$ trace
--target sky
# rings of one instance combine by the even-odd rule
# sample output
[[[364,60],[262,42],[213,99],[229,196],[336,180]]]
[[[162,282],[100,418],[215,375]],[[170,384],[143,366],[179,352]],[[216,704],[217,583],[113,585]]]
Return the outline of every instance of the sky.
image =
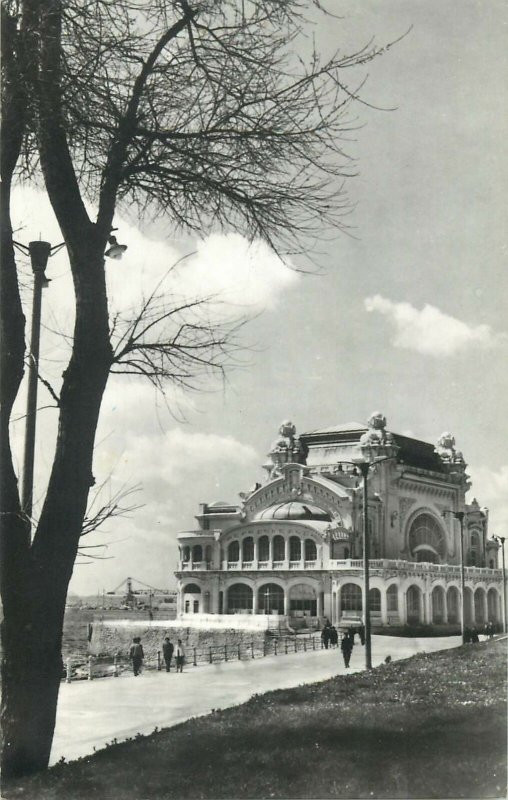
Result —
[[[452,431],[469,467],[475,497],[490,510],[490,533],[508,533],[508,458],[505,444],[508,346],[506,246],[506,192],[508,165],[508,116],[506,112],[508,10],[502,0],[341,0],[332,6],[342,16],[319,23],[311,30],[321,51],[358,49],[373,37],[380,46],[408,35],[366,67],[367,82],[354,112],[358,125],[348,145],[359,175],[348,186],[352,204],[351,234],[321,241],[318,249],[309,254],[320,270],[311,275],[293,271],[258,241],[251,248],[240,234],[216,232],[201,240],[172,236],[171,220],[138,223],[131,215],[117,215],[118,239],[129,246],[123,261],[108,261],[108,285],[114,308],[126,309],[164,278],[162,287],[187,298],[199,290],[218,298],[212,313],[254,317],[240,335],[245,350],[224,381],[209,379],[199,394],[168,388],[168,407],[149,385],[120,375],[111,379],[104,396],[93,471],[104,499],[126,485],[140,487],[131,501],[143,506],[129,517],[114,520],[86,540],[100,560],[79,559],[69,589],[80,595],[112,590],[129,575],[158,588],[175,588],[178,531],[193,529],[199,502],[235,501],[262,476],[261,468],[282,420],[291,419],[301,432],[367,418],[373,410],[382,410],[392,431],[435,442],[443,431]],[[73,318],[69,303],[70,275],[64,250],[49,262],[50,286],[44,292],[40,371],[56,382],[66,363],[65,340],[54,331],[68,330]],[[23,242],[41,236],[55,244],[62,239],[43,193],[18,186],[14,199],[15,236]],[[56,412],[45,389],[39,390],[34,513],[44,492],[56,429]],[[20,394],[12,435],[19,464],[22,443],[24,396]],[[29,313],[31,280],[25,264],[23,298]],[[191,255],[165,276],[182,255]]]

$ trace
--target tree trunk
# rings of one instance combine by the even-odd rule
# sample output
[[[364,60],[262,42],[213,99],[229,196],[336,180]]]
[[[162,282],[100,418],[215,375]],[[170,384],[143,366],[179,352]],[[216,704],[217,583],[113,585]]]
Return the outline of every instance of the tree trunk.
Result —
[[[50,755],[55,721],[59,686],[62,674],[61,641],[68,583],[72,575],[90,488],[93,483],[92,466],[94,443],[101,402],[111,365],[112,355],[109,334],[102,244],[95,242],[89,232],[82,237],[81,247],[73,248],[80,252],[81,263],[77,265],[72,254],[73,268],[80,276],[76,291],[77,298],[73,353],[64,377],[61,393],[59,427],[54,460],[48,488],[33,542],[19,570],[6,570],[4,574],[3,596],[9,600],[4,606],[3,643],[3,673],[4,691],[2,709],[4,740],[2,767],[4,779],[26,775],[47,768]]]

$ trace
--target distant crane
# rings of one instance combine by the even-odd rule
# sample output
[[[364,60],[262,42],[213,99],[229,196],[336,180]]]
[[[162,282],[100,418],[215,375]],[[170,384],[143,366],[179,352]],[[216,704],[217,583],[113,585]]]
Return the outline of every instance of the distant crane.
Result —
[[[123,587],[124,595],[123,599],[125,604],[131,606],[136,606],[138,597],[148,597],[149,607],[151,608],[154,595],[171,598],[173,600],[177,592],[159,589],[136,579],[131,577],[126,577],[114,590],[106,592],[109,595],[117,595]],[[136,587],[133,586],[135,582]]]

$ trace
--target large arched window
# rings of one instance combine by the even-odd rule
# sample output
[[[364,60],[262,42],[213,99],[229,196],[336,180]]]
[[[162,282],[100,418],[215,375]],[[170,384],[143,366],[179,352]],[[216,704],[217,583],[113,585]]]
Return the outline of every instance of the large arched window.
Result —
[[[314,588],[305,584],[298,584],[290,588],[290,612],[292,616],[317,616],[317,607],[316,592]]]
[[[228,589],[227,596],[228,613],[250,613],[252,610],[252,590],[249,586],[239,583],[238,584],[234,584]]]
[[[183,590],[183,594],[201,594],[201,588],[196,584],[192,584],[192,583],[186,585]]]
[[[474,594],[474,620],[476,624],[482,624],[486,621],[485,618],[485,597],[486,597],[484,589],[478,588]]]
[[[362,591],[360,587],[355,584],[348,583],[341,588],[341,607],[343,611],[362,611]]]
[[[421,593],[419,588],[413,585],[409,587],[406,594],[407,606],[407,619],[409,623],[418,623],[421,621],[420,612],[420,603]]]
[[[276,583],[266,583],[259,587],[258,594],[258,606],[260,614],[284,614],[284,589]]]
[[[291,536],[289,542],[290,549],[290,553],[289,560],[292,561],[301,561],[301,541],[299,537],[295,536]]]
[[[194,562],[198,562],[202,561],[203,557],[203,553],[202,546],[200,545],[194,545],[192,553]]]
[[[228,562],[238,562],[240,554],[239,542],[236,540],[229,544],[228,549]]]
[[[249,536],[244,539],[242,545],[242,560],[245,562],[251,562],[254,558],[254,544],[253,537]]]
[[[259,538],[258,547],[258,555],[259,561],[269,561],[269,540],[268,536],[264,535]]]
[[[499,596],[497,592],[494,588],[490,588],[487,594],[488,610],[488,615],[489,621],[494,622],[499,622]]]
[[[460,598],[459,591],[457,587],[452,586],[448,589],[447,596],[447,607],[448,623],[458,623],[460,619],[460,615],[459,608]]]
[[[392,584],[387,591],[387,611],[393,613],[398,612],[398,588],[396,584]]]
[[[285,561],[285,541],[283,537],[279,535],[276,535],[273,540],[273,561]]]
[[[422,513],[415,518],[411,525],[408,537],[409,549],[414,560],[422,562],[440,563],[444,558],[446,553],[446,542],[444,533],[440,525],[434,517],[426,513]]]
[[[317,561],[317,550],[315,542],[311,539],[306,539],[304,544],[305,552],[305,561]]]
[[[190,559],[190,547],[185,545],[182,549],[182,560],[187,563]]]
[[[445,617],[445,592],[443,587],[436,586],[432,591],[431,599],[432,601],[432,621],[436,624],[443,624]]]
[[[376,588],[369,589],[369,610],[375,614],[379,614],[381,611],[381,594],[380,590]]]
[[[471,588],[467,587],[464,590],[464,603],[465,625],[471,625],[474,619],[473,600],[473,593]]]
[[[275,613],[280,614],[284,614],[284,590],[278,584],[269,583],[261,586],[258,591],[258,604],[259,612],[267,614]]]

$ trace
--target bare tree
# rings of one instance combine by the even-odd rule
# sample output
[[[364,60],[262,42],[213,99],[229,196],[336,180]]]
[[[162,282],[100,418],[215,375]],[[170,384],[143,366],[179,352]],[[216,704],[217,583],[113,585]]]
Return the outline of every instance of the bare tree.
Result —
[[[350,126],[345,109],[359,94],[350,69],[368,62],[380,51],[372,44],[356,54],[337,54],[323,62],[305,40],[302,59],[294,55],[307,9],[320,14],[318,2],[299,0],[57,0],[3,0],[2,297],[0,315],[2,342],[2,448],[1,452],[3,649],[3,772],[5,779],[46,768],[50,754],[61,673],[61,636],[66,594],[80,542],[91,484],[95,435],[103,393],[111,370],[138,372],[159,386],[168,378],[187,386],[200,366],[219,367],[228,336],[218,330],[195,329],[185,320],[166,337],[161,326],[161,306],[148,308],[142,319],[114,328],[112,342],[104,268],[104,255],[118,203],[134,204],[151,216],[165,215],[172,225],[199,232],[218,225],[261,236],[280,251],[301,249],[305,238],[326,226],[340,229],[347,204],[343,183],[354,171],[341,146]],[[74,286],[75,321],[70,358],[64,372],[59,399],[59,426],[51,472],[35,534],[30,542],[20,502],[9,442],[9,417],[23,374],[24,328],[9,209],[10,189],[16,169],[28,180],[42,178],[67,246]],[[97,217],[92,219],[84,202],[90,198],[98,205]],[[166,319],[176,320],[174,309]]]

